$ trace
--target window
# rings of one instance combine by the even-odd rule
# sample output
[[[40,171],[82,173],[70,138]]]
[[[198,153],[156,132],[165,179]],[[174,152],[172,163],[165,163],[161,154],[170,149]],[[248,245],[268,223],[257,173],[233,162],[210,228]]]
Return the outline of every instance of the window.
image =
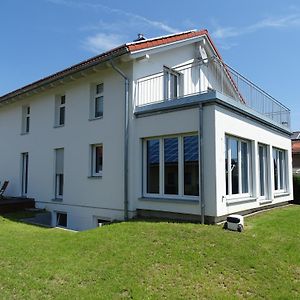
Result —
[[[92,153],[91,158],[92,156],[91,164],[92,176],[102,176],[103,166],[103,146],[102,144],[98,144],[96,145],[92,145]]]
[[[27,152],[21,154],[21,178],[22,182],[21,191],[22,196],[27,196],[28,186],[28,167],[29,157]]]
[[[259,188],[258,193],[260,197],[265,198],[266,198],[268,190],[268,173],[267,154],[267,146],[265,145],[259,144],[258,146],[258,150],[259,170]]]
[[[65,213],[61,213],[57,212],[56,215],[56,226],[63,227],[67,227],[67,214]]]
[[[273,148],[273,156],[274,172],[273,177],[274,175],[274,187],[275,191],[285,191],[286,189],[286,154],[284,150]]]
[[[172,197],[176,196],[179,197],[199,196],[199,166],[198,143],[198,135],[183,135],[185,136],[167,137],[163,137],[151,139],[146,139],[144,142],[144,154],[145,168],[144,172],[145,176],[144,188],[145,194],[149,196]]]
[[[104,85],[105,84],[101,83],[92,86],[92,94],[91,109],[90,107],[91,112],[90,114],[91,119],[101,118],[103,115],[104,94]]]
[[[55,126],[64,126],[65,124],[65,111],[66,99],[65,95],[61,95],[63,96],[57,96],[55,102],[56,100],[55,118]]]
[[[226,186],[226,195],[233,195],[250,194],[250,142],[245,140],[239,139],[234,137],[226,136],[225,166]]]
[[[30,106],[25,106],[23,107],[22,116],[22,132],[23,134],[28,133],[29,133],[30,129]]]
[[[164,69],[164,98],[167,99],[174,99],[179,97],[180,93],[182,74],[178,72],[173,69],[169,68],[165,66]]]
[[[64,149],[62,148],[55,150],[55,198],[57,199],[61,199],[63,198],[64,182]]]

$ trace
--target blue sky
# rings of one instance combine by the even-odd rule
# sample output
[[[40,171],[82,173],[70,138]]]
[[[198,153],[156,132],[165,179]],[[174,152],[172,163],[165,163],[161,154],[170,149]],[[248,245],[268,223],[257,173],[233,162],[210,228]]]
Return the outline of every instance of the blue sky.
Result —
[[[300,104],[297,92],[300,81],[299,71],[300,67],[300,1],[277,1],[261,0],[243,1],[239,0],[191,1],[108,1],[86,0],[1,0],[0,5],[0,34],[1,38],[0,75],[0,91],[1,95],[72,65],[115,46],[135,39],[138,33],[144,33],[146,37],[153,37],[191,29],[208,29],[224,59],[227,63],[268,92],[292,110],[292,129],[300,131]]]

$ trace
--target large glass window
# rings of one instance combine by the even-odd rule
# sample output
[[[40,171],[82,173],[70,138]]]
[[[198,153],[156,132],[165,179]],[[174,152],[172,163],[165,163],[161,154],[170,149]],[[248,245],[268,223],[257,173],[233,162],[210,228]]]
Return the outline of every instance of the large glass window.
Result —
[[[286,190],[286,154],[284,150],[273,148],[273,156],[274,172],[273,177],[274,175],[274,187],[275,191],[282,191]]]
[[[178,139],[177,137],[175,138],[168,138],[164,139],[164,193],[167,194],[178,194]]]
[[[196,136],[186,136],[183,138],[184,146],[184,194],[187,195],[199,195],[199,164],[198,141],[198,137]]]
[[[159,185],[160,175],[159,177],[160,170],[159,166],[160,162],[160,143],[158,139],[154,139],[156,140],[149,140],[146,142],[147,150],[147,193],[153,193],[158,194],[159,192]]]
[[[199,196],[199,166],[198,135],[184,135],[186,136],[168,137],[164,137],[153,139],[149,139],[145,141],[146,154],[145,164],[146,162],[145,183],[145,190],[146,194],[150,194],[169,197],[176,195],[180,197]]]
[[[226,136],[225,155],[225,165],[226,191],[226,195],[249,194],[250,192],[250,142],[233,137],[229,136]]]

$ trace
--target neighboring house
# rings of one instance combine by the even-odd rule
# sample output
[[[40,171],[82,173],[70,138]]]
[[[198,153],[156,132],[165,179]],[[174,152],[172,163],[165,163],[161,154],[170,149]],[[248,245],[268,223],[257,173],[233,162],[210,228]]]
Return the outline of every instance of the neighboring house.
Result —
[[[300,174],[300,131],[296,132],[294,132],[291,138],[292,140],[292,151],[293,169],[293,173]]]
[[[52,212],[54,225],[80,230],[94,227],[104,220],[124,220],[138,215],[177,218],[213,222],[224,219],[227,214],[255,210],[284,203],[293,199],[292,174],[292,160],[290,136],[290,112],[286,107],[233,70],[223,62],[207,31],[203,30],[185,32],[146,40],[142,37],[137,41],[123,45],[0,97],[0,180],[10,180],[8,195],[34,197],[37,207],[44,208]]]

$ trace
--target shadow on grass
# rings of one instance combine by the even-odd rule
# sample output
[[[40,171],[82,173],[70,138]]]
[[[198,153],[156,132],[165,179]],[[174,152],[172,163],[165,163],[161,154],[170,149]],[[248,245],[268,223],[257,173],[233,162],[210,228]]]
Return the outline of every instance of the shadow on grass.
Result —
[[[45,228],[52,228],[50,225],[45,223],[39,222],[39,217],[48,213],[50,213],[45,210],[40,209],[42,210],[26,210],[18,211],[11,213],[7,213],[1,214],[2,217],[16,223],[21,223],[38,227]]]

